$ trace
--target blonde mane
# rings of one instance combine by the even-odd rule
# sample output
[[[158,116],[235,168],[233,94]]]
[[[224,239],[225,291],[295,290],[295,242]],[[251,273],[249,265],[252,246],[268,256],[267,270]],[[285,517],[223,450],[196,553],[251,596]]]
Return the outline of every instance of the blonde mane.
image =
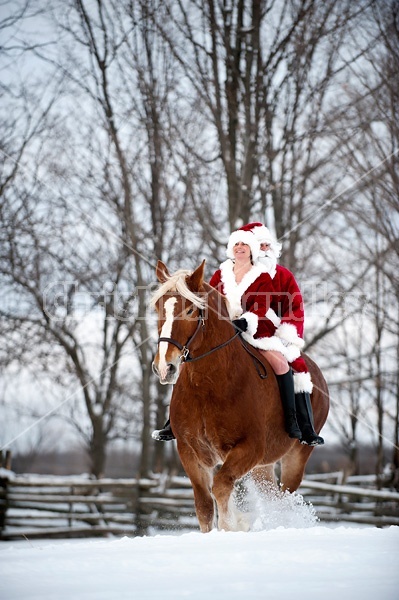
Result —
[[[191,275],[193,273],[188,270],[180,269],[173,274],[168,276],[166,281],[160,285],[153,295],[150,301],[150,305],[154,308],[160,298],[167,293],[172,292],[178,293],[199,308],[204,309],[206,305],[206,300],[193,292],[188,287],[186,281],[186,277]]]

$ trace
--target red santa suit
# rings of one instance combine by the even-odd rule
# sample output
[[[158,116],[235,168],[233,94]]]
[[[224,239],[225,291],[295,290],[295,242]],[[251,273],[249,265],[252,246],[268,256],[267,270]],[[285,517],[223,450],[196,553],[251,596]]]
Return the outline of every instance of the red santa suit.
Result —
[[[258,349],[279,351],[290,363],[300,356],[300,350],[304,344],[301,334],[303,335],[303,312],[302,299],[299,289],[293,276],[287,269],[279,266],[273,279],[264,269],[260,263],[255,264],[239,283],[236,282],[233,270],[234,266],[233,260],[227,259],[211,277],[210,284],[227,297],[230,319],[245,318],[248,323],[248,329],[243,334],[243,338],[249,343]]]
[[[291,328],[285,325],[294,325],[297,334],[302,340],[301,348],[303,347],[304,327],[304,310],[302,296],[294,276],[288,269],[277,264],[277,259],[280,254],[281,244],[274,239],[269,229],[259,222],[247,224],[240,229],[244,231],[251,231],[259,243],[269,243],[269,250],[260,254],[257,259],[257,264],[262,266],[265,271],[269,273],[273,281],[273,287],[280,291],[283,296],[278,308],[279,323],[275,334],[287,342],[297,344],[295,334]],[[313,385],[304,358],[300,355],[290,362],[294,373],[294,382],[295,392],[312,392]]]
[[[292,299],[291,291],[287,295],[287,300],[281,304],[281,319],[277,334],[281,336],[288,341],[290,341],[290,332],[285,330],[285,323],[291,323],[295,325],[298,335],[303,341],[304,333],[304,312],[302,296],[293,274],[288,269],[276,264],[276,274],[273,278],[273,284],[284,290],[284,285],[288,283],[290,291],[297,287],[298,291],[296,292],[295,299]],[[290,363],[294,373],[294,384],[295,392],[307,392],[311,393],[313,387],[306,363],[302,355],[300,355]],[[296,308],[296,304],[300,304],[300,310]],[[283,270],[284,276],[280,277]],[[294,339],[291,343],[295,343]]]

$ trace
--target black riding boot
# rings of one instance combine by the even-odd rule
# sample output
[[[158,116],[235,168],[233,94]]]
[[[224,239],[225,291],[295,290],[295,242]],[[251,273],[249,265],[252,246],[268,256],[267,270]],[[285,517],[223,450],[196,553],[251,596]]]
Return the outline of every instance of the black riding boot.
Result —
[[[302,435],[297,422],[295,405],[294,384],[292,371],[290,368],[289,371],[282,375],[276,375],[283,407],[285,422],[285,429],[290,438],[301,439]]]
[[[309,392],[302,392],[295,394],[296,413],[299,425],[302,432],[301,443],[312,446],[323,445],[325,440],[315,432],[314,427],[312,407]]]
[[[161,430],[154,430],[152,433],[152,438],[158,441],[170,441],[174,439],[175,439],[170,423],[170,420],[168,419],[164,426]]]

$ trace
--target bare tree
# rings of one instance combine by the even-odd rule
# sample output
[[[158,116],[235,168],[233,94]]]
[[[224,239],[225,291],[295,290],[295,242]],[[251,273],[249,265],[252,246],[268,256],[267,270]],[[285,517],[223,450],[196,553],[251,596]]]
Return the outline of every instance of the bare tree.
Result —
[[[71,214],[68,206],[47,202],[44,209],[51,210],[44,223],[42,214],[44,207],[42,190],[29,189],[29,195],[17,198],[18,186],[14,184],[13,193],[5,195],[2,211],[2,236],[1,275],[5,292],[1,311],[4,346],[3,362],[4,367],[16,359],[28,369],[43,369],[70,390],[72,384],[79,386],[89,420],[89,428],[81,410],[72,412],[74,393],[70,393],[70,401],[61,413],[85,439],[91,460],[93,474],[98,476],[104,472],[107,445],[112,439],[125,437],[132,428],[130,424],[134,414],[133,400],[138,397],[131,391],[132,381],[121,373],[126,350],[137,323],[134,307],[134,291],[124,289],[128,264],[123,251],[111,261],[110,257],[115,250],[104,243]],[[97,325],[96,321],[101,324],[97,336],[86,335],[85,330]],[[78,226],[82,235],[90,234],[90,243],[77,239],[75,231]]]
[[[5,25],[13,33],[5,47],[8,57],[30,74],[19,81],[9,73],[16,66],[9,62],[2,111],[2,147],[7,156],[0,182],[2,192],[0,272],[9,303],[3,303],[1,326],[6,349],[1,358],[4,367],[30,365],[77,395],[59,411],[79,431],[91,457],[95,475],[104,471],[107,447],[113,440],[135,435],[141,442],[141,472],[146,475],[155,464],[162,469],[162,446],[154,452],[149,430],[164,419],[164,392],[151,377],[154,325],[148,312],[148,292],[158,257],[174,267],[196,266],[204,256],[212,270],[222,258],[228,232],[242,220],[264,219],[284,242],[283,263],[294,270],[304,292],[307,309],[307,343],[333,381],[353,416],[334,424],[351,452],[369,401],[378,409],[377,429],[383,436],[389,413],[398,415],[398,403],[391,409],[397,375],[385,359],[389,336],[397,334],[397,230],[394,215],[397,208],[397,88],[394,2],[391,12],[372,1],[256,0],[182,2],[136,0],[132,2],[19,2]],[[360,328],[368,298],[374,345],[369,366],[363,361],[367,348],[351,332]],[[389,296],[390,309],[380,301],[377,286]],[[336,364],[339,376],[328,366]]]
[[[398,19],[397,2],[382,4],[374,3],[363,15],[362,26],[372,44],[364,42],[364,36],[354,35],[354,47],[358,49],[359,60],[352,62],[349,77],[342,87],[346,108],[344,115],[341,106],[335,106],[340,119],[334,117],[331,123],[339,148],[339,158],[347,189],[340,199],[341,217],[332,229],[332,236],[340,239],[341,249],[335,252],[334,259],[338,266],[335,281],[348,282],[340,287],[348,299],[350,290],[359,297],[364,296],[365,320],[352,322],[352,328],[360,328],[364,343],[355,345],[348,343],[346,361],[356,365],[356,379],[362,383],[357,392],[372,418],[369,424],[376,446],[376,474],[381,475],[384,465],[384,449],[392,435],[393,465],[396,459],[398,444],[398,430],[394,416],[398,416],[397,381],[397,350],[395,341],[398,334],[398,225],[396,217],[399,208],[397,171],[399,139],[398,134],[398,84],[396,67],[398,58]],[[335,388],[338,395],[343,394],[344,388]],[[347,253],[348,259],[343,256],[342,247]]]
[[[315,188],[325,174],[325,168],[331,158],[331,147],[325,152],[320,152],[328,103],[328,92],[345,65],[338,53],[348,31],[363,9],[353,9],[353,3],[334,0],[322,4],[308,1],[293,2],[247,2],[242,0],[221,4],[209,0],[193,7],[182,4],[166,3],[169,18],[153,15],[158,27],[180,67],[188,85],[194,86],[213,145],[213,159],[220,160],[225,178],[228,203],[225,212],[230,230],[242,219],[246,221],[255,214],[270,220],[279,237],[290,235],[286,263],[294,267],[297,243],[313,229],[305,218],[320,204],[320,198],[315,198]],[[191,153],[204,161],[210,160],[208,146],[200,153],[197,145]],[[211,223],[214,231],[221,231],[220,214],[215,213],[216,219]],[[212,240],[221,244],[215,232]],[[208,219],[203,227],[210,229]]]
[[[25,199],[17,209],[14,204],[21,184],[15,177],[4,217],[7,245],[3,257],[3,274],[13,294],[20,293],[22,298],[30,298],[41,316],[35,320],[35,341],[46,355],[50,334],[62,350],[62,355],[79,384],[90,424],[87,430],[81,410],[69,417],[86,441],[92,460],[93,473],[99,475],[104,469],[107,445],[115,438],[124,438],[132,429],[131,418],[139,426],[142,448],[141,472],[146,474],[152,466],[152,445],[150,430],[154,423],[153,383],[150,368],[153,348],[148,317],[148,286],[154,277],[153,270],[157,258],[169,259],[182,254],[180,231],[187,231],[182,217],[186,202],[178,190],[180,171],[172,157],[174,133],[179,123],[171,109],[170,101],[177,79],[162,41],[155,38],[150,17],[156,5],[135,3],[127,5],[116,2],[97,6],[78,0],[67,5],[53,5],[47,25],[59,33],[59,42],[48,51],[46,45],[34,48],[35,57],[52,75],[55,90],[63,85],[58,105],[51,108],[56,125],[34,136],[39,151],[33,162],[41,167],[40,179],[47,182],[33,195],[33,182],[26,190]],[[87,349],[91,342],[79,336],[81,323],[76,315],[76,303],[86,293],[89,299],[90,313],[101,311],[98,335],[101,360],[91,367]],[[33,215],[27,234],[34,249],[26,266],[21,255],[19,272],[12,263],[14,247],[19,251],[20,230],[15,212]],[[55,287],[53,299],[43,286],[56,278],[61,282],[72,282],[65,292],[65,307],[59,308]],[[9,310],[3,313],[9,331],[21,331],[21,324]],[[52,214],[46,230],[41,223],[38,202]],[[126,352],[132,358],[133,349],[136,357],[130,375],[126,376]],[[37,262],[39,275],[29,284],[30,261]],[[54,228],[58,232],[57,253],[51,246]],[[163,396],[157,387],[157,406],[160,414]],[[141,405],[141,414],[133,414],[138,401]],[[123,299],[122,306],[115,307],[115,297]],[[47,281],[39,274],[46,267]],[[79,228],[79,241],[72,228]],[[130,409],[125,411],[127,393]],[[55,198],[48,195],[50,185]]]

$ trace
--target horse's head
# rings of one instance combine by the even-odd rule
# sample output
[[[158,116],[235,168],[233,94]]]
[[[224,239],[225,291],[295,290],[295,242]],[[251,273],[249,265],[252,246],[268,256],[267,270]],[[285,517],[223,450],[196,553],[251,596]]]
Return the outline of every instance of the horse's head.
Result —
[[[177,381],[181,363],[186,359],[188,354],[200,341],[202,334],[203,314],[206,304],[206,293],[203,287],[205,261],[196,269],[192,272],[181,269],[171,276],[166,266],[159,260],[155,271],[160,284],[158,290],[154,293],[151,303],[155,308],[158,314],[158,331],[159,335],[158,350],[154,359],[152,367],[155,374],[159,377],[161,384],[173,384]]]

